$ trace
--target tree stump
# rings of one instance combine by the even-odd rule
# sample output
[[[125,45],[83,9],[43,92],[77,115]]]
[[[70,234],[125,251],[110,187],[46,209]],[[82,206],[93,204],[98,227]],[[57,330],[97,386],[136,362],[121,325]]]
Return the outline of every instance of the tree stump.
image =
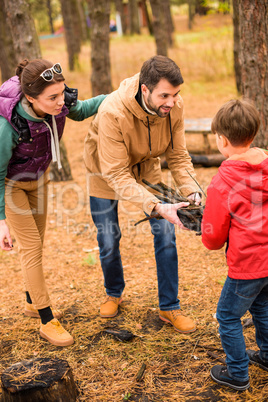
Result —
[[[35,359],[22,361],[18,363],[14,364],[4,371],[1,377],[3,392],[1,402],[68,402],[76,401],[78,393],[70,366],[66,360],[45,358],[37,358]]]

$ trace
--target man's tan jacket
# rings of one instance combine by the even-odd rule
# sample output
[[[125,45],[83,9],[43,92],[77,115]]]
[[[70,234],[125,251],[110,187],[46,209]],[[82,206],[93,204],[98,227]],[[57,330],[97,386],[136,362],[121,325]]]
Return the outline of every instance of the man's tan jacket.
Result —
[[[110,94],[102,103],[95,118],[90,125],[89,132],[85,140],[84,160],[89,174],[89,190],[90,196],[108,199],[123,199],[129,201],[149,214],[159,201],[152,193],[147,190],[142,182],[143,178],[154,184],[161,182],[161,174],[160,155],[165,154],[166,160],[171,171],[175,182],[182,195],[186,196],[200,190],[189,176],[186,169],[195,177],[190,157],[186,149],[184,130],[183,101],[180,95],[178,102],[172,109],[169,116],[162,118],[145,112],[135,98],[139,88],[139,73],[132,77],[124,80],[120,85],[119,89]]]

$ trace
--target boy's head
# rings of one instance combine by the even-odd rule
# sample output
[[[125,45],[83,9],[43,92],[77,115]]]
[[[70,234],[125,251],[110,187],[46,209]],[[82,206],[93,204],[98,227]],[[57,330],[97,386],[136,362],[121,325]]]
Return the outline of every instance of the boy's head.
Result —
[[[230,143],[234,147],[242,147],[250,145],[257,133],[259,128],[260,122],[258,111],[256,109],[250,101],[242,100],[230,100],[221,107],[213,119],[211,127],[212,133],[217,134],[219,136],[223,135]]]

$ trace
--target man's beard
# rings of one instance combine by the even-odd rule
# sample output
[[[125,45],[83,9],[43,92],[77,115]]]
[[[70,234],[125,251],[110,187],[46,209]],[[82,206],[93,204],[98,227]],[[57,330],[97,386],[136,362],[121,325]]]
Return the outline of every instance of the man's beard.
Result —
[[[159,117],[164,118],[168,115],[171,109],[170,107],[168,112],[163,112],[162,113],[161,108],[163,105],[158,108],[152,103],[151,98],[151,94],[149,94],[148,97],[147,102],[150,110],[154,111]]]

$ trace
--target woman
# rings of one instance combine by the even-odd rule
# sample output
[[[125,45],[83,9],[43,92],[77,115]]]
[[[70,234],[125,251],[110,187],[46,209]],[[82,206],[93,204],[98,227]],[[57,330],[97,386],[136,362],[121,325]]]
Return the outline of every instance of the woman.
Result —
[[[51,309],[51,304],[44,278],[42,263],[42,253],[47,211],[47,189],[49,180],[47,170],[51,160],[56,161],[61,169],[59,141],[63,133],[66,116],[74,120],[82,120],[96,113],[106,95],[101,95],[91,99],[83,101],[77,100],[77,90],[68,88],[64,83],[61,65],[58,63],[54,64],[47,60],[37,59],[29,62],[25,60],[18,65],[15,76],[3,83],[0,89],[0,245],[3,250],[10,250],[13,246],[6,218],[14,233],[18,246],[26,289],[26,299],[25,314],[32,317],[41,317],[40,335],[53,344],[59,346],[65,346],[73,344],[73,338],[61,325],[57,319],[62,316],[60,311]]]

